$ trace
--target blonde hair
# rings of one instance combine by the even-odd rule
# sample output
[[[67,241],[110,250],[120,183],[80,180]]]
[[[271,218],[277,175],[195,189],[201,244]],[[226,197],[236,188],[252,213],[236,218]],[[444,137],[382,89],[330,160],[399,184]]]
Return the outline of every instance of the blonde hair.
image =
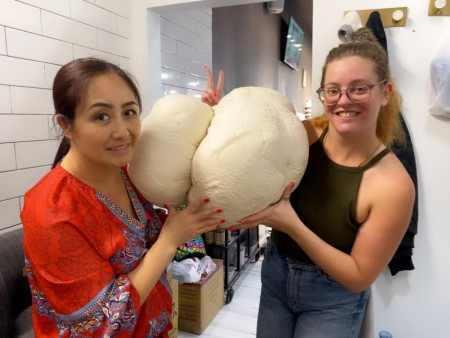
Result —
[[[392,92],[389,101],[386,106],[381,107],[377,120],[376,135],[386,146],[390,146],[395,140],[403,144],[405,143],[405,137],[403,129],[400,122],[400,114],[401,98],[395,87],[390,74],[388,58],[386,52],[378,42],[363,41],[361,42],[352,42],[341,45],[330,50],[325,62],[322,72],[321,87],[323,87],[328,64],[331,62],[343,59],[352,56],[357,56],[371,60],[374,65],[374,71],[380,81],[385,80],[392,83]],[[315,126],[323,129],[328,126],[328,120],[325,114],[311,119],[311,123]]]

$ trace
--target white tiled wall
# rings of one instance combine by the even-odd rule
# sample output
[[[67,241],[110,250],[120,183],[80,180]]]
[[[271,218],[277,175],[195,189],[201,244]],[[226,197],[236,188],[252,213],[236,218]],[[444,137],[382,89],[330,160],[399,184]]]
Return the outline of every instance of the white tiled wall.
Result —
[[[211,67],[212,63],[212,14],[211,9],[196,10],[172,13],[166,13],[161,15],[161,71],[163,95],[174,93],[178,93],[185,94],[199,98],[206,85],[204,65]]]
[[[103,58],[129,70],[128,31],[128,0],[0,0],[0,232],[22,225],[19,214],[23,204],[23,195],[30,188],[49,170],[59,143],[53,123],[54,112],[51,89],[54,77],[62,65],[76,58],[91,56]]]

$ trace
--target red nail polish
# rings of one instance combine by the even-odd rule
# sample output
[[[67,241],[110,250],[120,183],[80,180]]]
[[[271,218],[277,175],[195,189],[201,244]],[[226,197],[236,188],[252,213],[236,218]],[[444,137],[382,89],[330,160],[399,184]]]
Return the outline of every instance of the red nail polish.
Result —
[[[219,208],[218,210],[217,208],[217,213],[221,213],[223,210]]]
[[[289,188],[293,189],[295,185],[295,183],[291,183],[291,187]]]
[[[204,69],[205,69],[209,68],[205,65],[204,64]]]
[[[220,224],[219,223],[216,227],[216,228],[220,228]]]
[[[230,231],[234,231],[234,228],[231,227],[227,229]]]
[[[225,223],[226,222],[223,218],[222,220],[221,218],[220,223]]]
[[[168,209],[168,206],[166,205],[162,206],[166,209]]]
[[[205,198],[203,201],[206,203],[210,201],[210,199],[209,198]]]
[[[218,96],[217,95],[217,94],[214,90],[214,97]]]

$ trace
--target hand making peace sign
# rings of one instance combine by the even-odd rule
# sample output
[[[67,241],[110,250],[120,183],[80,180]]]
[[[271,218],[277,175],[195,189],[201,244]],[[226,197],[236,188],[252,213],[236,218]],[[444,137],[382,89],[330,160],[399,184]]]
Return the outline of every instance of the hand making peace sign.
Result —
[[[219,77],[216,85],[216,89],[214,89],[214,84],[213,77],[211,71],[208,66],[204,66],[207,79],[207,86],[204,93],[202,93],[201,100],[205,103],[211,106],[218,104],[221,98],[221,94],[223,89],[224,77],[224,72],[221,70],[219,73]]]

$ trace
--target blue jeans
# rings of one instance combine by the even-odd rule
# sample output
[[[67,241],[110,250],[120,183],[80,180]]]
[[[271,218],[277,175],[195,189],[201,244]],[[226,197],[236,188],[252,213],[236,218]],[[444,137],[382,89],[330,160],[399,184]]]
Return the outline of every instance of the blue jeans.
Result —
[[[257,327],[257,338],[292,338],[323,338],[358,337],[370,289],[358,293],[350,292],[324,272],[316,265],[289,261],[278,253],[274,246],[269,239],[268,249],[263,260],[261,273],[262,285]]]

